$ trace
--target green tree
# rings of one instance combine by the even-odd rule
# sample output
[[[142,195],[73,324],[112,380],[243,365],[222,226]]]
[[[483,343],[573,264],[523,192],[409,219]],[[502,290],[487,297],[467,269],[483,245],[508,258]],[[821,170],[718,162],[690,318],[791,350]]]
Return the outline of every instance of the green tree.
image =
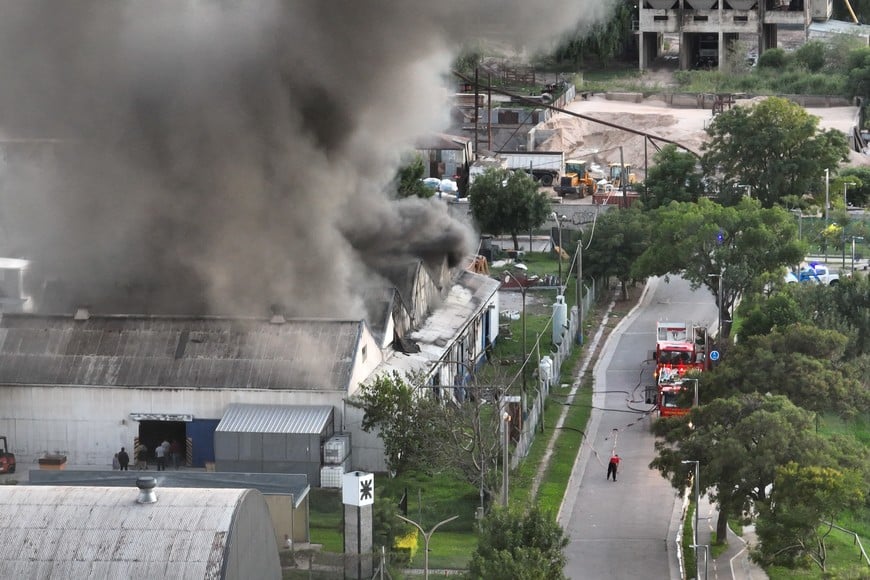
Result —
[[[808,284],[792,284],[786,289],[795,299],[808,322],[820,328],[835,330],[849,338],[845,351],[845,359],[851,359],[870,354],[870,278],[861,275],[842,280],[839,284],[828,286]]]
[[[870,168],[864,167],[846,167],[839,172],[841,178],[853,184],[847,191],[847,197],[850,204],[857,207],[865,207],[870,199]]]
[[[584,274],[599,277],[614,277],[621,282],[623,300],[627,299],[627,284],[633,280],[632,273],[633,264],[648,246],[650,221],[641,211],[633,208],[625,210],[606,212],[599,217],[595,228],[588,230],[593,234],[590,240],[579,242],[589,245],[583,249],[583,264]]]
[[[797,224],[788,212],[779,207],[763,209],[756,200],[744,199],[735,207],[726,207],[703,198],[697,203],[672,203],[651,213],[652,226],[649,246],[636,262],[633,271],[634,278],[642,279],[650,275],[678,274],[689,281],[695,289],[704,285],[713,293],[722,313],[722,336],[729,336],[734,305],[743,294],[758,287],[760,275],[767,272],[781,272],[784,266],[799,262],[805,254],[805,247],[797,238]]]
[[[425,198],[432,197],[435,193],[423,184],[422,179],[425,173],[425,167],[421,155],[415,155],[407,164],[400,167],[397,171],[396,180],[396,191],[399,198],[415,197]]]
[[[557,580],[565,578],[563,570],[566,561],[564,550],[568,543],[563,531],[553,516],[535,506],[528,511],[519,511],[515,509],[497,508],[491,511],[482,522],[479,543],[469,562],[469,574],[471,578],[483,580],[501,580],[507,578],[514,580]]]
[[[735,107],[716,116],[706,131],[711,139],[704,146],[703,165],[707,173],[721,175],[725,190],[733,188],[735,184],[751,186],[751,196],[761,201],[763,207],[771,207],[790,194],[809,191],[824,174],[825,169],[834,170],[839,162],[846,159],[849,149],[844,135],[838,130],[818,130],[819,119],[809,114],[800,106],[782,98],[770,97],[753,106]]]
[[[701,475],[699,485],[703,492],[709,492],[718,506],[717,537],[723,542],[726,536],[728,518],[749,509],[751,503],[765,501],[768,487],[774,483],[776,467],[791,461],[822,465],[833,460],[825,440],[813,431],[813,414],[797,407],[785,397],[753,393],[737,395],[724,399],[716,399],[695,408],[685,417],[659,420],[655,425],[656,433],[663,437],[655,443],[657,455],[649,466],[658,470],[679,490],[685,487],[689,469],[682,461],[699,461]]]
[[[843,357],[847,338],[836,331],[820,329],[809,324],[792,324],[775,328],[768,334],[750,337],[728,351],[728,356],[710,376],[705,378],[704,388],[705,400],[738,392],[786,395],[792,403],[815,412],[834,411],[845,417],[854,416],[870,409],[865,389],[845,371]]]
[[[802,319],[803,315],[796,300],[789,293],[779,292],[769,297],[758,297],[751,300],[744,300],[738,308],[738,314],[742,321],[740,329],[741,340],[770,333],[774,328],[787,326],[796,323]]]
[[[764,51],[758,59],[758,68],[782,69],[786,68],[789,59],[787,54],[784,49],[776,47]]]
[[[643,184],[643,199],[645,207],[651,209],[666,205],[672,201],[685,202],[695,202],[704,193],[701,174],[697,157],[689,152],[678,150],[675,145],[668,144],[654,155],[654,162]]]
[[[481,231],[494,235],[510,234],[514,244],[514,249],[519,250],[518,236],[542,225],[546,220],[550,210],[550,202],[546,195],[540,192],[534,179],[523,171],[510,171],[499,168],[490,168],[476,178],[469,190],[470,204],[472,214]]]
[[[794,54],[794,60],[808,71],[813,73],[820,72],[825,65],[826,61],[826,44],[820,41],[808,41],[797,49]]]
[[[426,443],[437,437],[432,416],[437,410],[437,406],[430,398],[422,396],[397,372],[377,376],[372,382],[364,384],[353,398],[349,399],[348,403],[365,411],[361,429],[367,432],[375,431],[384,444],[387,465],[392,471],[401,472],[414,467],[427,466],[430,458]]]
[[[593,60],[604,62],[611,61],[622,54],[633,36],[632,25],[632,20],[638,9],[632,1],[625,0],[613,5],[613,12],[606,22],[594,24],[590,27],[585,20],[573,34],[566,35],[558,47],[554,52],[553,56],[557,62],[570,61],[577,65],[583,64]]]
[[[791,567],[802,564],[805,557],[817,564],[822,571],[826,571],[827,551],[826,539],[833,530],[833,522],[845,511],[859,506],[864,499],[863,483],[859,473],[811,465],[802,467],[793,461],[777,468],[775,483],[769,500],[760,506],[756,529],[761,543],[760,550],[763,561],[773,564],[781,564]]]

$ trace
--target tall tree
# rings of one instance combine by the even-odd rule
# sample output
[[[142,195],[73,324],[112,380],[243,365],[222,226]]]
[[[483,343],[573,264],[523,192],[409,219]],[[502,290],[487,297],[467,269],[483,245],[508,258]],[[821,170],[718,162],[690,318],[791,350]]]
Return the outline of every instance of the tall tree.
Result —
[[[846,510],[859,507],[865,496],[861,475],[854,471],[815,466],[804,466],[790,462],[778,468],[771,497],[760,505],[756,529],[761,543],[760,550],[763,560],[769,563],[782,564],[791,567],[802,564],[802,558],[808,558],[817,564],[822,571],[826,571],[827,555],[827,538],[833,530],[834,521]]]
[[[553,516],[534,506],[529,511],[501,508],[496,508],[483,520],[478,545],[469,563],[469,573],[472,578],[483,580],[501,580],[507,578],[515,580],[564,579],[564,568],[566,560],[564,550],[568,543],[563,531]]]
[[[481,231],[494,235],[511,234],[515,249],[519,250],[518,235],[540,226],[545,222],[550,211],[550,203],[546,194],[540,192],[534,179],[523,171],[510,171],[499,168],[491,168],[476,178],[469,190],[470,205],[474,219]]]
[[[657,455],[650,465],[669,478],[674,488],[683,489],[689,469],[681,461],[698,461],[700,468],[700,489],[709,492],[718,505],[717,537],[723,542],[726,535],[728,518],[748,509],[751,503],[765,500],[769,488],[774,482],[777,467],[791,461],[822,465],[833,462],[826,441],[812,430],[813,413],[794,406],[786,397],[753,393],[717,399],[693,409],[687,417],[660,420],[656,424],[657,433],[663,436],[656,444]]]
[[[633,208],[624,210],[606,212],[598,217],[595,228],[587,228],[584,238],[580,243],[584,243],[583,256],[584,275],[590,275],[598,277],[616,277],[621,283],[623,300],[627,299],[627,285],[632,279],[632,268],[635,261],[647,248],[649,241],[650,220],[639,210]]]
[[[707,173],[721,175],[724,189],[733,189],[736,184],[750,186],[751,195],[761,201],[763,207],[771,207],[790,194],[806,192],[816,188],[826,169],[833,171],[839,163],[847,158],[848,148],[846,139],[842,132],[832,129],[818,130],[819,119],[811,115],[802,107],[783,98],[771,97],[751,106],[738,106],[717,115],[707,130],[710,140],[704,147],[703,164]]]
[[[680,274],[696,288],[705,286],[712,292],[720,309],[722,321],[722,336],[729,336],[734,305],[746,291],[757,288],[760,273],[781,272],[783,267],[800,261],[805,254],[805,247],[797,238],[797,226],[789,213],[779,207],[763,209],[756,200],[744,199],[737,206],[726,207],[705,198],[696,203],[672,203],[651,213],[653,223],[649,246],[635,263],[633,274],[638,280],[650,275]]]
[[[654,155],[654,162],[643,184],[643,199],[645,207],[651,209],[666,205],[673,201],[684,202],[697,201],[704,192],[701,172],[698,166],[698,159],[694,154],[678,150],[675,145],[668,144]]]
[[[847,417],[870,411],[870,398],[861,384],[852,377],[845,367],[844,354],[847,338],[836,331],[821,329],[809,324],[791,324],[772,329],[769,334],[751,337],[729,350],[727,360],[723,359],[716,371],[705,378],[703,391],[705,401],[718,396],[727,396],[736,392],[751,393],[769,393],[787,396],[794,404],[815,412],[835,412]]]

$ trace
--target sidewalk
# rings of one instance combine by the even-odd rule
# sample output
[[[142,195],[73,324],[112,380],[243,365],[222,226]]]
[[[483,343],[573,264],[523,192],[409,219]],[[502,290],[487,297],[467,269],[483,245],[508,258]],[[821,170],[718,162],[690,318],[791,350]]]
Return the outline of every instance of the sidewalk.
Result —
[[[749,556],[749,551],[756,541],[754,526],[744,526],[742,537],[736,534],[729,527],[727,540],[728,548],[716,558],[708,563],[706,578],[731,578],[735,580],[766,580],[768,577],[762,568],[752,561]],[[710,502],[708,496],[704,494],[700,501],[698,542],[702,545],[711,546],[718,516],[718,512],[715,505]],[[705,578],[704,573],[704,551],[700,550],[698,559],[701,567],[701,578]],[[686,522],[688,526],[693,522]],[[691,573],[686,574],[691,577]]]

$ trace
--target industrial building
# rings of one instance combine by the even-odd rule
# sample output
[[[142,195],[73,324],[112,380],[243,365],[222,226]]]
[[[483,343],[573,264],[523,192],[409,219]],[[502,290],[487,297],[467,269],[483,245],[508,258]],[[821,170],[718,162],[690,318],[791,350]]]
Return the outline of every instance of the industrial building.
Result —
[[[442,359],[479,363],[498,335],[497,280],[457,267],[419,262],[401,271],[396,287],[368,299],[374,303],[366,320],[243,318],[121,315],[97,315],[82,307],[73,315],[6,313],[0,319],[0,433],[7,436],[22,468],[47,455],[61,456],[75,466],[108,466],[121,446],[130,451],[140,442],[152,451],[162,440],[183,442],[185,465],[204,467],[220,462],[222,471],[304,473],[313,487],[319,485],[320,467],[335,467],[321,460],[322,447],[334,433],[349,433],[352,452],[343,467],[371,471],[386,471],[382,440],[361,429],[363,411],[346,403],[366,381],[389,369],[388,362],[422,351],[428,355],[410,372],[439,373],[447,385],[466,380],[469,371],[463,366],[438,364]]]
[[[726,61],[729,45],[739,38],[754,37],[757,43],[757,54],[761,55],[765,50],[777,47],[777,34],[780,27],[799,28],[806,32],[813,22],[824,22],[830,20],[833,10],[833,0],[643,0],[639,5],[638,29],[639,65],[640,70],[647,69],[655,58],[661,54],[663,45],[663,34],[679,34],[679,69],[721,67]]]

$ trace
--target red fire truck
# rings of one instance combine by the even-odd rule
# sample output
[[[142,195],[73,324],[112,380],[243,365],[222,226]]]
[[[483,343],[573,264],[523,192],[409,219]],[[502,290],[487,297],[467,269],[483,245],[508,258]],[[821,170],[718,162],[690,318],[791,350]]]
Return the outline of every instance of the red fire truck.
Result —
[[[683,381],[689,372],[702,372],[706,364],[706,347],[704,343],[699,344],[699,339],[706,340],[706,329],[683,322],[667,322],[657,322],[655,360],[657,365],[654,374],[657,395],[656,404],[662,417],[687,415],[692,404],[693,397],[683,392],[688,389],[693,389],[697,387],[696,379]]]

